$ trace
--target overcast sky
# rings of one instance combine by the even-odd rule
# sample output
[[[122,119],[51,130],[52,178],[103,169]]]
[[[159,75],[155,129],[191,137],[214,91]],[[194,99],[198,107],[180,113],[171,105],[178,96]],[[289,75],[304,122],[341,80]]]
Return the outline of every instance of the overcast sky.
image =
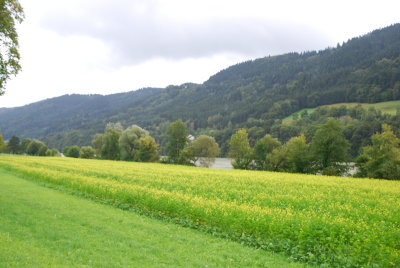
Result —
[[[312,0],[281,0],[277,1],[259,0],[55,0],[20,0],[27,18],[19,28],[22,72],[8,82],[5,95],[0,97],[0,107],[14,107],[65,94],[108,94],[134,90],[145,87],[162,87],[190,82],[201,83],[220,70],[243,61],[260,57],[296,51],[320,50],[355,37],[400,21],[400,0],[363,1],[339,0],[334,1]]]

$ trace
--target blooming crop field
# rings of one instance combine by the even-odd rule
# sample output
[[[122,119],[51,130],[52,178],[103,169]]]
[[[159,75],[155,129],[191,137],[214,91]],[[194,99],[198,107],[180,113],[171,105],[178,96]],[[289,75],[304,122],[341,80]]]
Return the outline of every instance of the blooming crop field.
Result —
[[[276,252],[284,252],[293,259],[311,263],[342,267],[400,267],[400,183],[396,181],[345,178],[309,175],[235,170],[217,170],[171,165],[62,158],[48,158],[1,155],[0,160],[0,168],[22,175],[33,180],[59,186],[92,197],[135,208],[143,212],[175,220],[180,223],[211,232],[240,242]]]

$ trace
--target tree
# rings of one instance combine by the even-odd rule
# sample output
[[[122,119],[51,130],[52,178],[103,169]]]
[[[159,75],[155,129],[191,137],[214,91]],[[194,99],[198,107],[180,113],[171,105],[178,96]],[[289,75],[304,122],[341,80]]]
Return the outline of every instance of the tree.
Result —
[[[186,146],[181,152],[178,161],[179,164],[186,165],[190,165],[194,166],[197,159],[197,158],[195,155],[195,151],[193,146]]]
[[[104,138],[104,134],[102,133],[96,133],[92,141],[93,146],[97,155],[97,156],[101,156],[101,153],[104,142],[103,140]]]
[[[48,156],[60,156],[59,151],[56,149],[47,149],[45,155]]]
[[[371,137],[372,145],[363,148],[363,153],[356,159],[356,163],[359,168],[359,170],[356,176],[387,179],[398,180],[400,179],[400,140],[394,133],[389,125],[383,124],[381,133],[377,133]]]
[[[294,137],[292,138],[284,145],[286,149],[287,155],[288,168],[287,171],[297,173],[306,173],[310,172],[310,168],[311,160],[309,154],[310,154],[309,149],[309,144],[307,144],[305,135],[301,134],[300,136]]]
[[[140,139],[139,152],[138,161],[147,162],[155,162],[159,161],[160,157],[159,150],[159,146],[151,136],[146,136],[141,138]]]
[[[180,163],[182,162],[181,155],[182,150],[186,147],[188,141],[187,139],[188,133],[187,128],[185,123],[180,120],[177,120],[169,125],[167,132],[168,136],[168,145],[167,145],[169,161],[173,163]]]
[[[20,55],[18,51],[18,35],[16,29],[16,23],[21,23],[24,17],[23,10],[18,0],[2,0],[0,3],[0,95],[4,94],[4,89],[7,81],[11,75],[16,75],[20,71],[21,67],[19,64]]]
[[[3,137],[4,136],[0,135],[0,153],[5,152],[6,149],[6,145],[3,139]]]
[[[27,149],[28,145],[32,142],[32,140],[28,138],[27,138],[23,140],[22,141],[20,145],[20,150],[22,154],[27,153]]]
[[[28,155],[37,156],[45,156],[48,148],[47,147],[44,143],[38,140],[31,140],[29,144],[28,144],[26,148],[26,152]]]
[[[281,144],[278,139],[272,137],[271,135],[267,134],[262,138],[257,141],[254,147],[254,163],[255,169],[262,170],[266,170],[267,168],[267,155],[271,153],[275,149],[281,146]]]
[[[236,169],[248,169],[252,161],[252,150],[249,144],[248,135],[247,131],[242,128],[237,131],[236,133],[231,136],[229,143],[229,149],[228,156],[233,159],[232,165]]]
[[[20,139],[16,136],[12,136],[8,142],[7,147],[9,153],[16,154],[20,152]]]
[[[288,159],[287,148],[284,146],[280,146],[276,148],[271,152],[271,153],[266,156],[266,170],[275,171],[286,171],[287,169]]]
[[[195,139],[192,145],[191,146],[193,147],[195,156],[197,157],[199,162],[201,166],[206,167],[210,167],[213,162],[214,164],[216,156],[220,153],[220,151],[219,147],[214,138],[204,135],[202,135]]]
[[[345,139],[342,133],[342,127],[340,122],[336,119],[330,119],[324,125],[320,125],[312,139],[311,146],[311,150],[315,164],[318,171],[322,171],[323,174],[330,175],[341,175],[345,171],[347,167],[343,163],[347,161],[348,159],[349,142]]]
[[[91,159],[95,157],[95,150],[90,146],[84,146],[80,149],[79,153],[79,157],[82,158],[87,159]]]
[[[130,161],[139,161],[140,157],[140,152],[141,138],[148,136],[149,134],[148,132],[136,125],[132,125],[132,126],[123,131],[119,139],[120,157],[121,160]]]
[[[74,146],[68,146],[63,149],[63,152],[65,156],[75,158],[79,158],[80,154],[80,147],[76,145],[72,145]]]
[[[105,132],[102,138],[101,157],[105,159],[115,160],[119,160],[120,158],[119,139],[121,135],[123,129],[120,123],[108,123],[106,127]]]

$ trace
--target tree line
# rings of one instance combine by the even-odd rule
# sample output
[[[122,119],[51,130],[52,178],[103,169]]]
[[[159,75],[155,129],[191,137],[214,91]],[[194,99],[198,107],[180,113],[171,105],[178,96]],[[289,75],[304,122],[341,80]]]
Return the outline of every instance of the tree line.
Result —
[[[318,125],[310,142],[304,134],[292,137],[283,143],[277,138],[269,134],[255,141],[252,147],[248,131],[244,128],[238,129],[230,138],[228,144],[228,157],[232,159],[232,164],[235,169],[245,169],[300,173],[332,175],[344,175],[351,168],[357,167],[356,177],[365,177],[400,180],[400,141],[390,125],[382,124],[381,131],[372,135],[370,144],[363,147],[358,155],[354,157],[350,154],[351,144],[345,137],[344,126],[341,120],[334,118],[329,118],[326,122]],[[64,147],[63,154],[68,157],[91,158],[143,162],[159,162],[171,164],[210,166],[221,151],[215,139],[206,135],[201,135],[196,138],[190,135],[186,123],[178,119],[169,125],[167,131],[167,152],[166,156],[160,156],[160,147],[147,131],[136,125],[124,129],[120,123],[110,123],[106,125],[104,132],[95,135],[92,142],[93,146],[86,146],[80,147],[76,145]],[[18,137],[14,136],[6,144],[0,135],[0,152],[41,156],[57,156],[61,154],[55,149],[50,149],[41,141],[29,139],[24,139],[21,143]]]
[[[195,138],[189,134],[186,124],[179,119],[169,125],[167,133],[168,135],[168,155],[160,157],[160,147],[147,131],[137,125],[133,125],[124,129],[120,123],[108,123],[103,133],[97,133],[92,140],[92,146],[84,146],[80,147],[76,145],[68,146],[64,147],[61,154],[57,149],[49,149],[44,142],[34,139],[25,139],[21,142],[19,138],[14,135],[6,144],[2,136],[0,136],[0,152],[15,154],[24,154],[36,156],[59,156],[63,155],[67,157],[92,159],[91,158],[114,160],[145,162],[158,162],[174,164],[193,165],[199,165],[204,167],[208,167],[215,161],[215,157],[221,153],[218,145],[213,138],[205,135],[201,135]]]
[[[25,154],[35,156],[59,156],[59,151],[54,148],[52,149],[47,147],[45,143],[39,140],[26,138],[21,141],[19,137],[15,136],[15,135],[11,137],[9,141],[6,144],[2,135],[0,135],[0,153],[21,154]]]
[[[400,178],[400,140],[395,134],[390,126],[386,124],[382,124],[382,131],[371,136],[371,145],[363,147],[360,154],[354,158],[349,153],[350,145],[349,141],[344,137],[342,123],[337,119],[331,118],[326,123],[319,125],[310,143],[308,142],[304,134],[290,138],[287,142],[283,144],[277,139],[268,134],[257,141],[252,148],[249,143],[248,132],[244,129],[240,129],[234,133],[229,141],[229,149],[228,156],[233,159],[232,164],[234,168],[241,169],[248,169],[286,172],[303,173],[331,175],[344,175],[351,167],[350,162],[354,161],[357,172],[353,175],[356,177],[364,177],[399,180]]]

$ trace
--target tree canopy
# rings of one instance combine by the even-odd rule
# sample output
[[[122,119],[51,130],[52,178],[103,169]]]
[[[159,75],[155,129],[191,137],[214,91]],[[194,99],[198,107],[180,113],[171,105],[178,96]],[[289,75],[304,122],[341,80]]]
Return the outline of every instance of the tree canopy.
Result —
[[[188,136],[188,132],[186,124],[181,120],[177,120],[169,125],[167,132],[168,136],[168,148],[167,146],[169,161],[170,161],[174,163],[178,163],[182,162],[180,158],[180,156],[188,141],[187,136]]]
[[[248,169],[249,168],[252,161],[252,149],[250,146],[248,138],[248,134],[246,130],[244,129],[238,129],[235,134],[233,134],[229,142],[229,151],[228,156],[233,159],[232,165],[236,168],[244,169]]]
[[[312,139],[311,145],[311,149],[316,165],[317,170],[319,170],[328,175],[339,175],[344,172],[346,167],[343,163],[348,161],[349,157],[348,153],[349,147],[349,143],[344,137],[342,132],[343,130],[342,126],[339,120],[334,119],[330,119],[329,121],[319,127],[316,132]]]
[[[384,124],[382,127],[382,132],[372,136],[372,145],[363,148],[363,152],[357,159],[357,164],[359,168],[358,176],[376,178],[393,179],[400,180],[400,138],[397,137],[389,125]]]
[[[214,138],[204,135],[200,136],[194,140],[192,145],[194,149],[194,153],[195,155],[198,159],[200,166],[205,167],[210,167],[213,162],[214,164],[216,156],[220,153],[220,151],[219,147]]]
[[[2,0],[0,3],[0,95],[4,94],[4,90],[7,81],[11,75],[16,75],[20,71],[21,67],[19,63],[20,57],[18,49],[19,44],[18,41],[18,35],[16,29],[16,24],[22,22],[24,18],[24,15],[22,7],[18,1],[19,0]]]

